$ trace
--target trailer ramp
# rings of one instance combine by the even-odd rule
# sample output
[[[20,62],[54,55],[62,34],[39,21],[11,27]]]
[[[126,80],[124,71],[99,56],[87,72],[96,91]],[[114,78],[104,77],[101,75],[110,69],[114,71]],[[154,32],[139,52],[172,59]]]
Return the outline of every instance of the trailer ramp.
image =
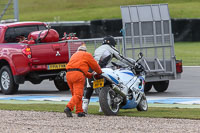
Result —
[[[163,80],[170,78],[174,79],[176,75],[175,59],[174,50],[174,43],[173,36],[171,28],[171,21],[168,8],[168,4],[156,4],[154,5],[139,5],[121,6],[121,10],[123,26],[124,50],[124,55],[132,58],[136,59],[139,52],[143,53],[145,58],[144,58],[143,62],[147,71],[147,80],[152,81],[157,81],[163,77]],[[150,80],[148,77],[152,77]]]

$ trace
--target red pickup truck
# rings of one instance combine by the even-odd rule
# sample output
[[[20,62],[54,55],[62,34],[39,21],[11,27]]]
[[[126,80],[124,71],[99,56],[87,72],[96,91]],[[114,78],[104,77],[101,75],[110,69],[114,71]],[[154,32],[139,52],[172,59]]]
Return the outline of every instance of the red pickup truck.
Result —
[[[65,66],[69,59],[69,52],[71,54],[75,53],[77,49],[83,42],[76,42],[76,44],[70,44],[70,52],[67,40],[70,39],[78,39],[75,37],[67,37],[61,40],[59,38],[59,34],[55,30],[47,28],[46,24],[42,22],[17,22],[15,23],[10,23],[0,24],[0,85],[2,93],[7,95],[9,94],[13,94],[17,92],[20,84],[22,84],[26,81],[30,81],[34,84],[38,84],[42,82],[42,81],[46,79],[53,80],[57,89],[61,91],[69,89],[66,81],[65,83],[62,76],[65,71]],[[25,40],[20,40],[21,37],[28,39]]]

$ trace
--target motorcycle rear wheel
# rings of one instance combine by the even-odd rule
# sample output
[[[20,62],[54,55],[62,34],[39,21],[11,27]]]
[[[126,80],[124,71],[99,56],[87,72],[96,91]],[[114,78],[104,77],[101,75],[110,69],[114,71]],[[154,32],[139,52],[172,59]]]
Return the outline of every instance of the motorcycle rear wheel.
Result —
[[[138,105],[137,106],[137,110],[140,111],[147,111],[148,109],[148,105],[147,100],[145,96],[142,96],[142,97]]]
[[[99,102],[102,110],[105,115],[109,116],[113,116],[118,114],[120,108],[120,104],[115,102],[114,102],[117,95],[111,88],[107,86],[108,87],[103,87],[100,92],[99,95]]]

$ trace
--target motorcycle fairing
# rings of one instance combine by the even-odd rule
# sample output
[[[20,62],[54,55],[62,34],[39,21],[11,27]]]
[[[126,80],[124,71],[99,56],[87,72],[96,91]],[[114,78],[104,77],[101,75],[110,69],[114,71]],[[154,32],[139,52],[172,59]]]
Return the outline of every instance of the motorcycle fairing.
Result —
[[[135,76],[132,71],[125,69],[119,69],[113,70],[110,68],[102,68],[103,73],[102,75],[111,81],[113,81],[113,83],[118,84],[121,82],[123,82],[126,87],[131,88],[129,87],[133,86],[131,87],[138,86],[136,82],[136,80],[137,80],[141,79],[144,83],[144,77],[140,76]],[[129,109],[136,108],[138,103],[137,102],[134,97],[133,99],[129,100],[128,99],[125,105],[120,108],[124,109]],[[120,91],[122,91],[126,94],[128,94],[128,92],[124,92],[123,89]],[[144,92],[143,88],[141,91]],[[124,89],[124,90],[128,90],[129,89]],[[137,96],[138,95],[134,96],[137,97]]]
[[[127,100],[127,101],[126,105],[125,105],[120,108],[125,109],[129,109],[136,108],[137,107],[137,103],[135,102],[134,98],[131,100]]]
[[[131,72],[121,72],[127,74],[131,76],[133,76],[135,75]]]
[[[108,75],[112,81],[116,83],[116,84],[120,84],[119,83],[115,78],[108,74]]]
[[[104,76],[105,77],[116,84],[119,84],[119,78],[114,72],[111,68],[102,68],[102,73],[103,71],[102,76]]]

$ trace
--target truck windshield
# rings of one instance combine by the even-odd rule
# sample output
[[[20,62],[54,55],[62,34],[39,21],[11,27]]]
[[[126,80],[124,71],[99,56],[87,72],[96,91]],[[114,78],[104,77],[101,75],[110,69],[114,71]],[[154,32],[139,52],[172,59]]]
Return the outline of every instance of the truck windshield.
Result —
[[[43,25],[33,25],[31,26],[26,26],[14,27],[8,28],[5,34],[5,41],[9,43],[15,43],[20,41],[16,39],[20,36],[24,36],[26,38],[28,37],[29,33],[35,31],[44,30],[47,28]]]

